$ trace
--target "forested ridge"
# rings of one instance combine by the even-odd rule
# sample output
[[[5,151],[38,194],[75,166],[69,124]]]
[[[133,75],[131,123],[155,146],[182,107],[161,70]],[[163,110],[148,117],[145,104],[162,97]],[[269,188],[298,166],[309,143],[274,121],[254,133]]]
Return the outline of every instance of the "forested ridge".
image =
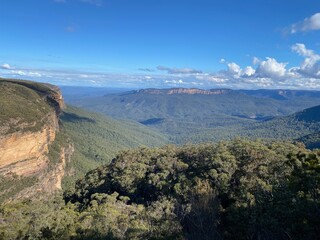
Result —
[[[75,189],[64,193],[64,200],[58,197],[47,202],[33,202],[27,201],[2,205],[0,209],[0,239],[7,239],[318,239],[320,232],[320,152],[316,150],[308,150],[303,145],[286,142],[266,142],[261,140],[253,141],[237,139],[231,141],[177,147],[171,145],[161,148],[143,148],[121,152],[109,165],[102,166],[87,173],[85,177],[77,181]]]

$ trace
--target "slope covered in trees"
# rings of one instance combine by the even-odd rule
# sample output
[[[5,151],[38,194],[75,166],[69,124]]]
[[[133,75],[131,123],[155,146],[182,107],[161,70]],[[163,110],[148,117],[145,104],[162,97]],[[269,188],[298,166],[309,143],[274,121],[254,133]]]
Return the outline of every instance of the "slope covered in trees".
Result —
[[[168,140],[166,136],[135,122],[123,121],[117,121],[102,115],[85,111],[68,105],[61,116],[61,121],[64,139],[70,139],[74,146],[74,152],[71,157],[71,161],[67,164],[67,171],[72,173],[64,178],[64,187],[69,188],[73,186],[75,179],[83,175],[88,171],[100,165],[109,163],[116,155],[121,150],[142,147],[152,147],[161,146],[167,144]]]
[[[184,141],[189,142],[194,142],[217,141],[231,139],[240,136],[252,139],[262,138],[263,139],[294,140],[301,141],[307,144],[307,148],[312,145],[315,149],[320,139],[317,133],[320,131],[320,106],[316,106],[284,117],[276,117],[265,121],[257,122],[253,122],[245,125],[241,124],[233,125],[226,127],[221,126],[213,128],[200,129],[196,132],[184,137]],[[303,137],[309,135],[310,135],[308,139]],[[314,142],[314,146],[311,144]]]
[[[141,124],[127,121],[117,121],[102,115],[91,113],[69,106],[65,107],[60,90],[55,86],[48,84],[29,81],[0,78],[0,202],[11,199],[38,196],[38,191],[42,191],[44,198],[56,190],[61,188],[61,181],[63,188],[73,188],[75,180],[90,170],[100,165],[109,163],[120,150],[145,146],[150,147],[160,146],[168,143],[167,137]]]
[[[180,147],[170,146],[153,149],[145,148],[121,152],[110,164],[91,171],[82,179],[77,182],[75,191],[64,193],[66,204],[57,200],[44,204],[39,204],[35,210],[34,203],[15,203],[0,207],[0,218],[2,222],[0,229],[0,238],[7,239],[154,239],[317,239],[319,235],[320,213],[320,152],[307,150],[302,146],[289,143],[252,141],[237,139],[232,141],[213,144],[189,145]]]
[[[159,130],[163,133],[168,134],[173,142],[181,144],[189,142],[195,143],[214,140],[221,140],[239,135],[246,136],[250,136],[250,132],[252,125],[256,130],[261,126],[257,123],[276,117],[281,117],[292,114],[303,109],[320,104],[320,91],[312,91],[274,90],[239,90],[219,89],[205,90],[197,89],[177,88],[175,89],[147,89],[120,93],[108,94],[103,95],[101,92],[84,97],[75,98],[75,95],[68,92],[66,93],[72,97],[67,98],[71,104],[108,115],[118,119],[129,119]],[[257,131],[252,134],[259,136],[267,135],[265,129],[263,133]]]

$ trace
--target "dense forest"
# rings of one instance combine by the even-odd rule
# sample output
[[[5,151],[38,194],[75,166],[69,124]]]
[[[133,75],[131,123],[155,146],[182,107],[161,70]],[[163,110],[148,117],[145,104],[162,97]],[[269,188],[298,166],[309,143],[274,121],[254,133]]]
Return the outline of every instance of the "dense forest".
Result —
[[[243,139],[232,140],[213,144],[189,145],[178,147],[169,145],[161,148],[145,148],[123,151],[109,164],[88,172],[84,178],[78,180],[74,190],[64,192],[63,197],[59,196],[43,202],[29,200],[1,205],[0,210],[0,239],[318,239],[320,232],[320,152],[316,150],[308,150],[303,145],[286,142],[277,142],[251,141]]]

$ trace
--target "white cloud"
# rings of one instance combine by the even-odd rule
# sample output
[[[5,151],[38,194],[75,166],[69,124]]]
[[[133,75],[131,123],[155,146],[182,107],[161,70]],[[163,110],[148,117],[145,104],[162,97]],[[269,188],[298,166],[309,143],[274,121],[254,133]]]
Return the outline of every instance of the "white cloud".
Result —
[[[222,75],[208,74],[202,74],[204,75],[199,75],[195,77],[197,80],[201,81],[205,81],[211,83],[217,84],[221,84],[229,81],[229,78],[228,77],[223,75],[222,73]]]
[[[261,62],[259,58],[255,57],[253,59],[253,64],[256,65],[260,63]]]
[[[320,30],[320,13],[317,13],[308,18],[306,18],[302,21],[294,24],[291,26],[290,32],[293,34],[299,32],[305,32],[317,30]]]
[[[180,80],[165,80],[165,83],[170,84],[175,84],[173,85],[181,84],[185,84],[185,82],[183,80],[179,79]]]
[[[14,70],[10,72],[13,73],[11,74],[22,76],[26,76],[27,75],[26,72],[25,72],[21,70]]]
[[[255,74],[255,70],[250,66],[247,66],[242,72],[242,76],[247,77],[253,76]]]
[[[288,69],[287,67],[288,63],[277,61],[275,58],[267,57],[264,61],[257,58],[253,58],[253,63],[257,67],[248,66],[243,69],[237,63],[231,62],[232,63],[225,62],[227,66],[227,70],[205,77],[198,77],[198,81],[210,81],[211,78],[213,83],[214,82],[223,86],[239,88],[277,88],[300,89],[320,89],[320,54],[315,53],[313,50],[309,49],[302,43],[297,43],[291,47],[292,50],[304,58],[302,62],[299,66],[294,66]]]
[[[8,70],[13,68],[9,65],[9,64],[5,63],[1,65],[2,70],[3,69],[4,69]]]
[[[281,63],[277,62],[277,60],[273,58],[267,57],[265,61],[261,61],[258,66],[255,72],[255,74],[257,77],[268,78],[277,78],[285,76],[286,72],[286,67],[287,63]]]
[[[31,77],[42,77],[42,74],[38,72],[34,71],[17,70],[12,70],[11,73],[12,74],[15,76]]]
[[[239,77],[240,73],[241,75],[241,70],[240,66],[233,62],[231,63],[227,63],[228,71],[229,73],[235,77]]]
[[[27,75],[31,77],[42,77],[42,74],[38,72],[28,72]]]
[[[293,44],[292,49],[293,51],[304,57],[304,60],[299,67],[295,67],[291,69],[291,72],[295,72],[300,74],[303,76],[307,77],[320,78],[320,55],[315,53],[311,50],[307,49],[305,45],[301,43],[298,43],[294,45]]]

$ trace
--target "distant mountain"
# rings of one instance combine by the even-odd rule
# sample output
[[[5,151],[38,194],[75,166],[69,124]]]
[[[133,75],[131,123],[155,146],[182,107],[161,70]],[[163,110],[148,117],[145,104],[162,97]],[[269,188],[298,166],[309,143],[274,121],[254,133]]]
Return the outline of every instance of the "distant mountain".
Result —
[[[171,135],[171,140],[177,143],[181,143],[190,141],[195,142],[211,140],[234,136],[233,132],[237,133],[240,128],[250,128],[256,123],[278,117],[285,116],[304,109],[310,107],[320,104],[320,92],[314,91],[274,90],[243,90],[215,89],[207,90],[192,88],[172,88],[170,89],[145,89],[111,94],[99,95],[75,99],[75,97],[70,103],[79,107],[105,114],[118,119],[126,119],[135,121],[157,129],[166,134]],[[212,132],[216,136],[209,136]]]
[[[132,93],[154,94],[168,95],[177,94],[186,94],[193,95],[197,94],[204,95],[216,95],[225,94],[230,92],[233,90],[227,89],[216,89],[206,90],[194,88],[172,88],[170,89],[144,89],[133,91]]]

